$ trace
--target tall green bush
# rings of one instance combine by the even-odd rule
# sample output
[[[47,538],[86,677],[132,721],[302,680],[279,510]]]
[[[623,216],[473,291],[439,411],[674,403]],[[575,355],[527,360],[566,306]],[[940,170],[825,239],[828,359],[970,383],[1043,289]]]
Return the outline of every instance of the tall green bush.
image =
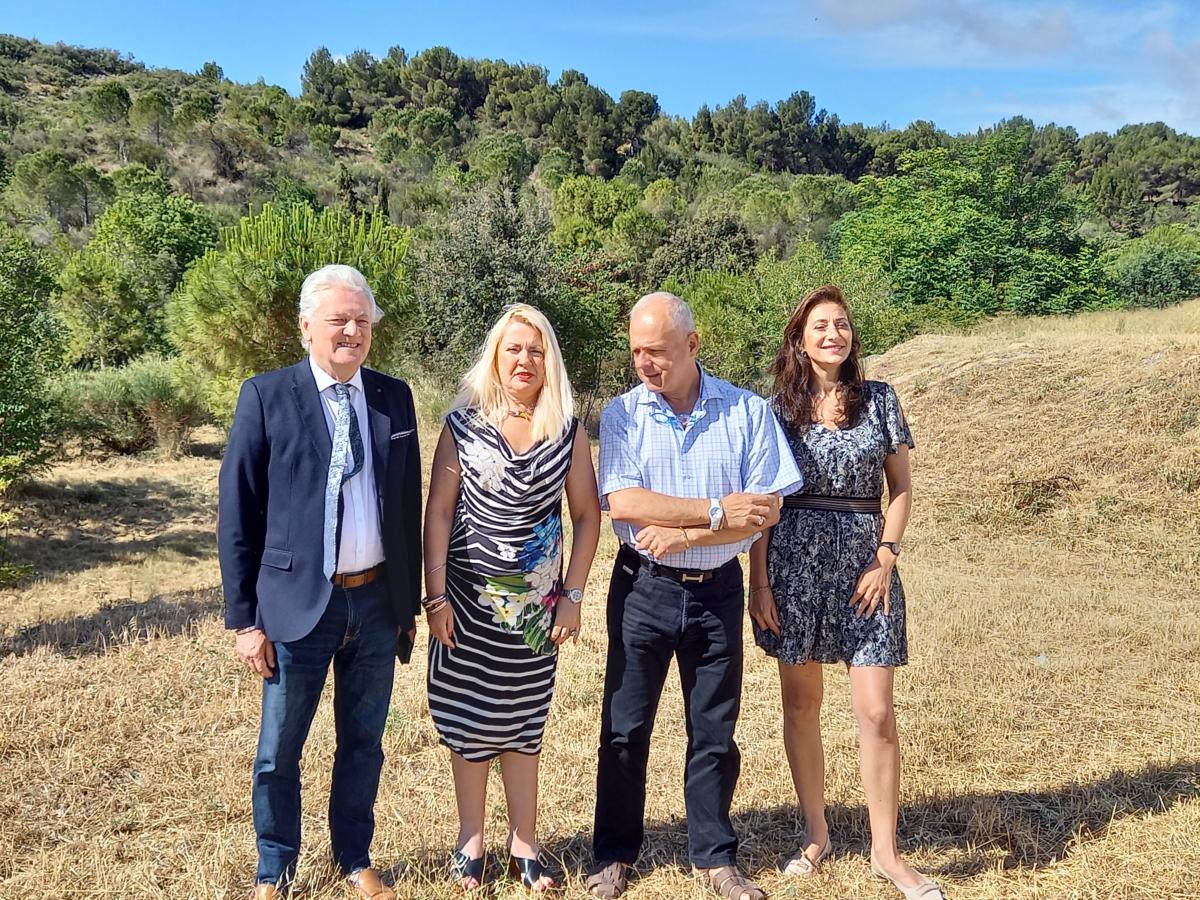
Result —
[[[422,248],[416,291],[419,299],[425,364],[455,379],[467,368],[488,330],[506,305],[525,302],[540,309],[554,325],[574,387],[582,393],[599,385],[601,361],[608,355],[619,307],[611,287],[594,277],[596,272],[607,269],[608,256],[583,252],[555,257],[547,240],[551,222],[543,209],[532,201],[518,202],[510,190],[489,190],[464,199],[452,210],[442,231]]]
[[[167,350],[163,308],[189,262],[216,244],[217,227],[214,215],[187,196],[162,193],[152,180],[130,180],[131,193],[116,200],[100,218],[92,241],[70,259],[62,274],[57,309],[67,329],[67,360],[69,364],[101,367],[120,364],[145,352]]]
[[[328,263],[352,264],[364,274],[385,315],[374,331],[371,364],[384,368],[395,367],[404,353],[415,351],[416,312],[407,288],[406,260],[410,237],[408,230],[393,226],[382,215],[350,216],[335,210],[316,211],[305,205],[291,205],[281,210],[268,203],[258,215],[244,218],[239,225],[221,230],[221,248],[210,250],[192,265],[167,307],[170,342],[208,377],[208,406],[219,422],[230,421],[240,383],[249,376],[293,363],[304,357],[298,326],[298,302],[301,283],[308,274]]]
[[[48,262],[34,246],[23,237],[0,230],[0,357],[0,495],[13,482],[37,472],[48,460],[45,438],[52,421],[52,406],[47,399],[47,388],[50,378],[61,366],[61,331],[51,312],[50,303],[56,287]]]
[[[1109,301],[1094,256],[1077,234],[1081,214],[1077,199],[1067,188],[1065,163],[1044,176],[1031,176],[1025,171],[1031,138],[1029,131],[1001,129],[979,141],[903,154],[895,177],[866,177],[856,186],[858,205],[834,226],[833,238],[842,257],[854,265],[881,265],[893,281],[898,296],[909,303],[952,308],[972,317],[1006,311],[1026,313],[1066,312],[1103,305]]]

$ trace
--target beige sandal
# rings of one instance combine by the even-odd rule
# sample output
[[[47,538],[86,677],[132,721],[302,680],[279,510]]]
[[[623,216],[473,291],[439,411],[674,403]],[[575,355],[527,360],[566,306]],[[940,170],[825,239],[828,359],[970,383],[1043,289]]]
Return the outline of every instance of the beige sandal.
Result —
[[[705,870],[698,869],[697,872],[703,872],[714,892],[725,900],[766,900],[766,893],[753,881],[740,873],[736,866],[729,865]]]
[[[790,877],[810,877],[818,871],[824,861],[833,854],[831,841],[828,836],[825,843],[815,858],[808,856],[804,849],[798,850],[796,854],[786,860],[781,867],[783,874]]]
[[[877,867],[872,858],[871,865],[871,871],[876,878],[890,882],[907,900],[948,900],[942,888],[934,881],[928,878],[924,883],[909,887],[902,886]]]

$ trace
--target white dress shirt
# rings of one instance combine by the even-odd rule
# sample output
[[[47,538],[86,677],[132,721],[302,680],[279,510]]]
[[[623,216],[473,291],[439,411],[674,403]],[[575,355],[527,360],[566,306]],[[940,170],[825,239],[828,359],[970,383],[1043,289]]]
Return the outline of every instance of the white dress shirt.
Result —
[[[386,559],[381,538],[378,498],[372,465],[372,444],[368,412],[360,369],[349,380],[351,410],[357,419],[362,440],[364,457],[361,470],[342,485],[343,510],[336,573],[351,573],[371,568]],[[310,355],[310,363],[322,401],[322,407],[331,440],[334,432],[334,419],[338,401],[333,387],[338,381],[314,362]]]

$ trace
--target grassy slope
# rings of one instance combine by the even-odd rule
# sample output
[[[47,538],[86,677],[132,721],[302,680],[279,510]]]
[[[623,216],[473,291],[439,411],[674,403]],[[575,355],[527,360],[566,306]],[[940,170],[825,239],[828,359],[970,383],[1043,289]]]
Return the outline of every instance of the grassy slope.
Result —
[[[923,337],[877,360],[873,374],[895,382],[916,432],[916,512],[902,566],[911,600],[912,662],[897,679],[905,763],[903,839],[918,864],[938,872],[957,898],[1200,897],[1200,630],[1194,608],[1200,588],[1200,303],[1170,311],[998,324],[972,337]],[[241,897],[254,865],[247,778],[256,732],[256,684],[234,664],[220,621],[212,530],[216,462],[200,456],[175,463],[124,462],[62,466],[24,498],[26,531],[11,535],[17,554],[34,559],[43,577],[0,597],[0,897],[41,897],[53,887],[87,896]],[[748,648],[744,709],[739,731],[744,773],[734,805],[748,863],[775,897],[890,897],[891,890],[870,880],[865,860],[865,819],[844,673],[829,668],[824,728],[836,858],[812,883],[790,884],[772,874],[772,865],[795,843],[792,792],[779,738],[776,671],[758,652]],[[448,764],[423,707],[423,652],[397,682],[378,817],[377,860],[398,870],[401,897],[452,897],[440,873],[455,833]],[[603,656],[600,611],[613,538],[607,534],[594,575],[584,641],[564,655],[543,769],[543,835],[573,872],[587,856]],[[650,775],[650,840],[635,897],[703,896],[687,872],[680,786],[685,739],[674,677],[661,710]],[[346,897],[320,866],[333,720],[327,705],[318,715],[306,763],[306,897]],[[503,837],[498,778],[491,807],[493,849]],[[520,890],[502,882],[497,895],[520,897]]]

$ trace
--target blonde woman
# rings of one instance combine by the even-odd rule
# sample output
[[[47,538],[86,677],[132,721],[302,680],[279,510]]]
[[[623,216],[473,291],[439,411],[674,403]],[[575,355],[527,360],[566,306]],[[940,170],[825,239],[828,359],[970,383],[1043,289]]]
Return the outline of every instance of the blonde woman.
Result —
[[[435,453],[424,531],[426,596],[423,600],[431,632],[428,685],[430,712],[442,742],[449,747],[461,830],[450,870],[465,891],[483,883],[485,803],[489,761],[499,757],[508,808],[510,868],[530,891],[544,891],[557,886],[542,859],[536,835],[538,761],[555,678],[557,651],[568,639],[578,640],[583,591],[599,539],[600,509],[589,444],[574,415],[573,396],[557,339],[548,320],[535,308],[521,304],[508,307],[493,326],[447,418]],[[564,576],[562,557],[562,497],[565,491],[573,526],[572,554]]]

